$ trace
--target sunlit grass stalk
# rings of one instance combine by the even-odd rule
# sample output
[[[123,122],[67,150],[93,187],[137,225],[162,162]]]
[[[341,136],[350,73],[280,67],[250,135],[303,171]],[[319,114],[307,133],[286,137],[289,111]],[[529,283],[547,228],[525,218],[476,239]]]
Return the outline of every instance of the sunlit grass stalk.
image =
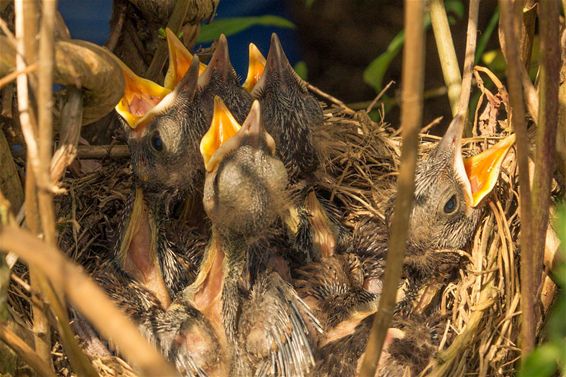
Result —
[[[36,136],[37,130],[37,123],[34,110],[28,94],[28,89],[36,87],[35,74],[19,75],[16,80],[18,94],[17,98],[21,129],[27,144],[26,176],[25,185],[25,213],[27,226],[34,234],[38,234],[40,230],[35,173],[38,163],[38,156]],[[24,70],[28,64],[34,64],[37,60],[37,45],[36,41],[37,31],[37,23],[36,19],[38,10],[34,1],[26,1],[20,0],[15,2],[15,28],[17,48],[16,67],[18,71]],[[46,314],[46,306],[32,305],[33,323],[33,329],[35,340],[35,349],[40,359],[52,368],[51,359],[51,343],[50,328]],[[30,283],[33,291],[42,292],[47,284],[43,275],[36,269],[30,266]]]
[[[70,261],[66,255],[55,247],[40,240],[27,231],[12,225],[0,227],[0,250],[4,251],[9,250],[14,252],[30,266],[38,269],[55,284],[63,287],[64,293],[71,303],[93,326],[102,336],[111,341],[120,351],[143,375],[152,376],[173,376],[177,375],[174,369],[163,357],[139,332],[137,328],[121,310],[117,308],[101,289],[84,271],[81,267]]]
[[[458,112],[461,113],[467,120],[468,108],[470,100],[475,53],[477,41],[477,30],[479,7],[479,0],[470,0],[469,5],[468,23],[467,27],[466,46],[463,73],[461,87],[461,91],[458,103]],[[468,130],[468,123],[466,119],[466,134],[472,134]]]
[[[412,206],[415,183],[415,174],[418,150],[418,137],[422,120],[424,79],[424,65],[425,45],[423,29],[424,25],[424,2],[418,1],[404,0],[406,40],[403,51],[401,127],[403,144],[401,152],[400,169],[397,184],[397,194],[391,226],[391,233],[384,277],[382,294],[380,298],[378,311],[375,316],[370,333],[360,373],[360,377],[373,377],[382,351],[385,338],[393,316],[401,274],[406,245],[409,218]]]
[[[39,211],[44,239],[48,244],[56,246],[55,214],[51,178],[51,171],[53,128],[53,97],[52,93],[54,60],[54,26],[56,15],[57,4],[55,0],[42,2],[41,22],[39,45],[38,92],[38,129],[39,165],[37,174]],[[99,376],[87,356],[83,353],[70,327],[63,288],[51,281],[44,291],[50,303],[50,307],[57,319],[57,325],[62,341],[64,349],[74,370],[80,376]]]
[[[534,268],[532,260],[532,238],[531,197],[528,164],[529,146],[525,116],[523,92],[521,81],[521,72],[522,64],[519,46],[516,42],[516,36],[520,34],[519,22],[522,18],[522,2],[513,3],[507,0],[500,0],[501,18],[501,24],[503,28],[505,53],[507,61],[507,72],[511,111],[510,117],[512,126],[516,134],[518,172],[519,177],[520,212],[521,228],[520,239],[521,255],[520,266],[521,288],[521,305],[522,317],[520,342],[523,358],[533,349],[535,342],[535,328],[536,324],[535,309],[536,287],[534,283]]]
[[[461,75],[447,16],[444,4],[444,0],[431,0],[430,5],[430,16],[440,62],[445,83],[448,90],[448,96],[453,117],[458,112],[458,100],[461,89]]]

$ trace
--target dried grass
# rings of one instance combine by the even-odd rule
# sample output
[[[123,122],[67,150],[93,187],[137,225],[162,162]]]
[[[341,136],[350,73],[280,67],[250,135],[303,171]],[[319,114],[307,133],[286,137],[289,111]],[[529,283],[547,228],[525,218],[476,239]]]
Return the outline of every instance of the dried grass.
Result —
[[[484,218],[477,230],[468,250],[461,252],[469,261],[461,271],[458,279],[444,286],[431,287],[433,294],[423,291],[423,300],[433,301],[432,295],[438,299],[437,309],[446,319],[437,354],[421,375],[432,376],[476,375],[483,376],[504,376],[513,374],[520,354],[518,343],[520,328],[520,303],[518,235],[520,224],[518,218],[517,170],[514,155],[510,154],[507,159],[497,188],[487,201]],[[324,168],[320,185],[347,208],[347,219],[351,224],[361,216],[384,217],[385,201],[398,168],[399,138],[389,124],[372,122],[365,112],[356,112],[327,98],[329,104],[325,111],[326,124],[320,132],[319,139],[329,162]],[[91,271],[106,263],[112,254],[122,210],[132,184],[128,159],[114,160],[82,160],[82,168],[75,167],[63,183],[69,194],[58,198],[57,206],[60,247],[73,259]],[[498,140],[507,127],[504,110],[508,107],[506,93],[491,94],[482,86],[485,100],[481,106],[496,106],[496,110],[483,107],[475,118],[474,137],[465,140],[465,153],[475,153]],[[21,319],[21,323],[29,327],[29,303],[31,299],[26,268],[14,269],[10,299],[11,311]],[[101,376],[136,376],[132,369],[118,357],[96,359],[93,364]],[[69,365],[58,346],[59,352],[52,352],[59,374],[69,374]],[[427,134],[421,134],[421,152],[430,150],[438,138]]]

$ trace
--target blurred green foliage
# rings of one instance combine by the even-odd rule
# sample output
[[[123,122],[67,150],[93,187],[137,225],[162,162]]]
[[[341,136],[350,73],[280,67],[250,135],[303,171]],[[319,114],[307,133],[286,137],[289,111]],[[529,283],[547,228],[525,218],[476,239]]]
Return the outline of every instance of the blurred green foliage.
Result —
[[[308,69],[306,63],[306,62],[301,60],[295,64],[294,69],[298,76],[304,80],[307,80],[308,78]]]
[[[554,280],[558,284],[557,296],[546,324],[544,334],[545,342],[536,348],[525,360],[518,375],[520,377],[548,377],[555,376],[557,372],[560,376],[566,376],[566,252],[565,248],[566,242],[566,203],[562,203],[557,211],[558,215],[556,223],[556,228],[561,244],[558,253],[557,261],[559,261],[552,272]]]
[[[478,41],[475,55],[474,64],[478,64],[487,46],[487,44],[491,38],[493,33],[498,25],[499,17],[499,8],[497,7],[490,19],[486,28],[481,35]]]
[[[372,87],[373,87],[376,92],[380,92],[383,88],[383,79],[392,61],[400,52],[404,43],[404,31],[400,31],[393,39],[388,46],[385,52],[384,52],[371,62],[365,70],[363,76],[365,82]],[[465,7],[462,0],[445,0],[445,6],[446,10],[449,15],[449,20],[450,24],[454,24],[456,20],[454,16],[458,19],[463,19]],[[425,30],[427,30],[431,27],[430,15],[427,13],[425,20]]]
[[[270,26],[282,28],[295,28],[295,25],[290,21],[282,17],[271,15],[262,15],[264,16],[244,17],[236,17],[220,19],[216,19],[209,24],[202,25],[199,35],[197,39],[197,43],[204,43],[216,40],[221,34],[225,34],[227,36],[233,35],[251,27],[260,25],[263,26]]]

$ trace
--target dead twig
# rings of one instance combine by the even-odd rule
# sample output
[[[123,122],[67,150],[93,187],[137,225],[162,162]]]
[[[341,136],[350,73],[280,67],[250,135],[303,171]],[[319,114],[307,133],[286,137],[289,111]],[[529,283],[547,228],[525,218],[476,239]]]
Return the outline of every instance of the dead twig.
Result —
[[[458,100],[461,90],[462,80],[448,20],[443,0],[432,0],[430,3],[430,16],[438,53],[445,83],[448,90],[448,96],[450,103],[453,117],[457,114],[458,108]]]
[[[378,94],[370,103],[366,109],[366,113],[370,113],[374,107],[381,98],[389,89],[395,82],[394,81],[390,81]]]
[[[135,326],[110,300],[91,278],[86,275],[82,268],[74,264],[58,249],[41,241],[28,232],[16,226],[8,225],[0,229],[0,250],[9,250],[15,252],[28,264],[38,269],[55,284],[61,286],[72,304],[83,314],[106,339],[110,339],[124,355],[146,375],[158,375],[177,376],[176,371],[164,359],[159,352],[144,339]]]
[[[93,159],[112,158],[117,159],[122,158],[126,158],[130,156],[128,146],[126,145],[94,145],[90,146],[78,146],[78,158],[88,159],[92,158]]]
[[[34,72],[37,68],[37,64],[33,64],[25,67],[23,70],[10,73],[0,79],[0,89],[7,85],[13,81],[16,80],[19,75],[30,73]]]
[[[409,218],[412,206],[415,181],[415,174],[418,150],[418,136],[422,120],[424,77],[424,2],[405,0],[405,24],[406,38],[403,51],[402,92],[402,102],[401,127],[403,135],[400,170],[397,182],[397,194],[391,226],[391,236],[387,255],[382,294],[379,301],[379,306],[373,322],[360,372],[360,377],[373,377],[381,354],[386,334],[391,322],[396,302],[406,244]]]
[[[532,222],[533,228],[531,248],[533,260],[534,288],[538,290],[542,277],[546,232],[548,227],[551,187],[554,171],[556,139],[558,119],[558,95],[560,79],[561,55],[559,37],[559,3],[555,1],[541,1],[538,6],[540,23],[541,51],[545,51],[541,56],[541,62],[539,92],[539,114],[536,141],[535,166],[532,190]]]
[[[521,226],[520,241],[522,255],[520,263],[521,269],[521,306],[522,316],[521,339],[521,348],[523,358],[533,349],[536,337],[535,330],[536,323],[535,312],[536,287],[534,283],[533,258],[531,241],[532,237],[531,201],[528,163],[529,147],[523,99],[523,91],[521,83],[521,56],[515,38],[520,32],[518,20],[522,18],[522,2],[512,3],[506,0],[500,0],[501,16],[501,25],[503,29],[505,55],[508,61],[507,68],[508,85],[511,109],[511,123],[516,134],[517,154],[519,173],[520,211]]]

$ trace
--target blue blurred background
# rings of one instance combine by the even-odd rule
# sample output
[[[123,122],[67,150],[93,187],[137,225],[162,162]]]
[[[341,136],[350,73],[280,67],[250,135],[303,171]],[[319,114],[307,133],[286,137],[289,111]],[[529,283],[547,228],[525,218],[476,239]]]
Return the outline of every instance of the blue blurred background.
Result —
[[[59,0],[59,9],[67,24],[73,38],[86,40],[102,45],[106,42],[109,36],[109,23],[112,11],[112,0],[91,0],[87,1],[65,0]],[[269,48],[271,32],[275,32],[279,35],[287,55],[292,65],[301,60],[300,50],[297,42],[295,29],[279,28],[272,26],[254,26],[239,33],[228,37],[232,64],[241,77],[245,77],[247,72],[248,58],[248,45],[251,41],[256,44],[265,56]],[[219,5],[215,19],[238,17],[268,15],[276,15],[293,21],[284,0],[248,0],[232,1],[222,0]]]

